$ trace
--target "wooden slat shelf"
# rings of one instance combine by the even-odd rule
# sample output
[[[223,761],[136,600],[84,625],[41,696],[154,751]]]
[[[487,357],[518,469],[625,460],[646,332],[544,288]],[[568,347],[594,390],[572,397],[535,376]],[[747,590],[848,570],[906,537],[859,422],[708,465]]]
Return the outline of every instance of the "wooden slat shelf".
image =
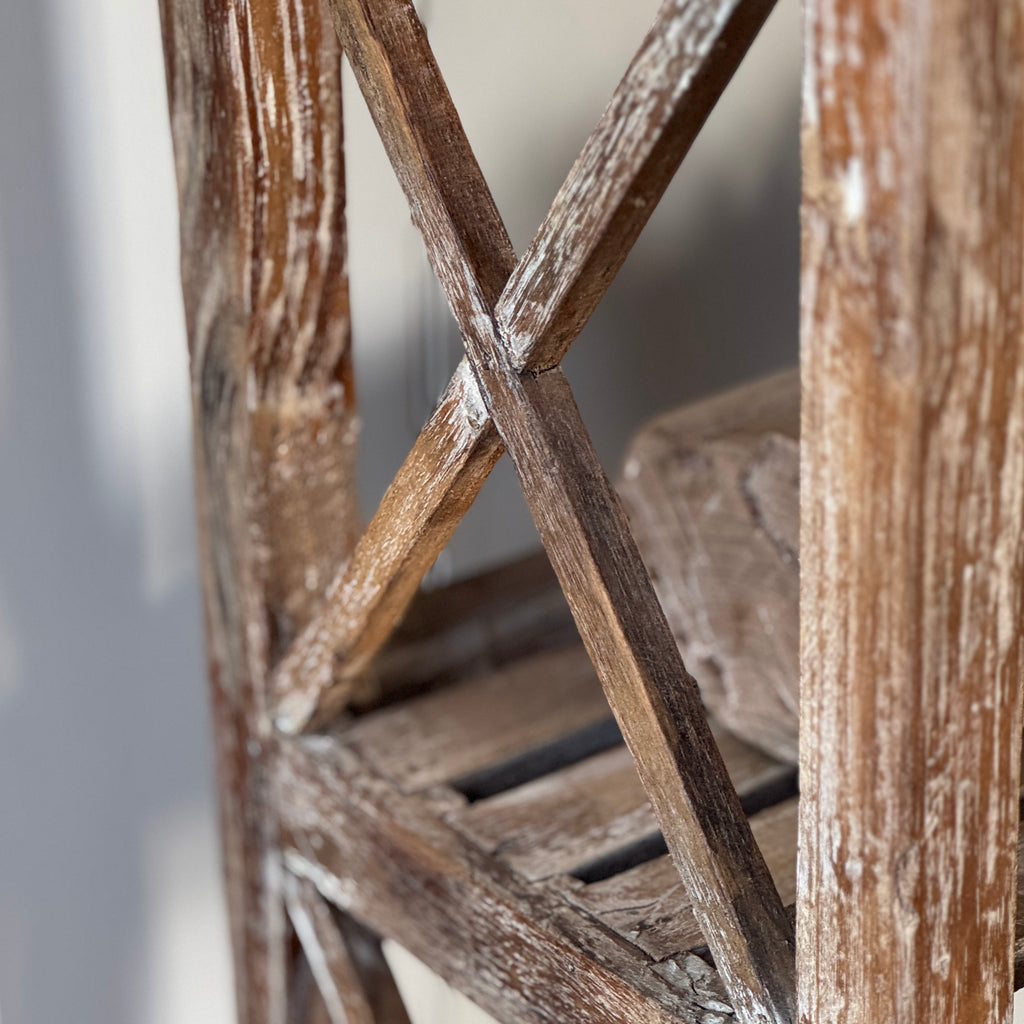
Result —
[[[375,770],[394,781],[402,791],[412,792],[477,774],[611,719],[601,687],[583,647],[577,646],[527,659],[495,672],[398,705],[361,719],[346,732],[347,743]]]
[[[464,679],[450,666],[442,671],[442,684],[424,678],[427,692],[364,713],[324,736],[279,741],[273,789],[285,835],[286,863],[292,873],[314,882],[323,896],[379,934],[399,939],[426,964],[499,1018],[608,1021],[725,1021],[729,1003],[628,752],[615,732],[599,730],[610,719],[601,687],[580,643],[526,655],[486,672],[475,672],[486,644],[464,665]],[[797,800],[795,770],[711,725],[781,897],[791,912],[796,898]],[[544,603],[555,581],[539,563],[528,561],[451,588],[453,618],[490,616],[506,581],[527,581],[530,600]],[[416,617],[433,623],[431,605],[444,606],[447,592],[432,594],[403,635],[407,644],[423,643]],[[466,779],[490,778],[491,792],[478,800],[467,794]],[[1024,982],[1024,928],[1018,919],[1017,979]],[[604,988],[581,990],[578,978],[591,971],[605,978]],[[505,972],[493,970],[494,955],[510,960]],[[460,907],[460,918],[451,919],[452,900]]]
[[[589,884],[570,884],[563,890],[570,900],[600,920],[656,960],[675,958],[680,952],[703,946],[703,939],[694,919],[691,906],[669,856],[660,856],[608,878]],[[797,800],[794,796],[751,817],[751,825],[784,901],[788,907],[794,903],[796,890],[796,852]]]
[[[728,1002],[628,751],[615,726],[599,681],[580,642],[522,655],[481,673],[477,666],[493,660],[479,634],[472,657],[440,665],[437,679],[424,672],[420,692],[351,717],[328,735],[279,739],[273,761],[273,799],[285,834],[286,864],[293,873],[314,882],[326,898],[375,932],[398,939],[435,971],[500,1018],[724,1022]],[[519,601],[519,633],[502,627],[500,595],[515,585],[534,607],[556,606],[555,577],[533,560],[472,580],[426,597],[385,657],[403,661],[402,644],[420,648],[441,626],[459,631],[458,623],[489,621],[486,632],[499,647],[517,649],[533,628]],[[756,836],[772,835],[765,849],[770,869],[791,901],[795,839],[794,770],[712,726],[734,784],[745,805],[761,808],[751,818]],[[602,985],[581,987],[580,977],[603,976]],[[511,961],[505,973],[493,969],[495,957]],[[451,919],[452,901],[460,906],[459,918]],[[445,606],[452,618],[434,621]]]

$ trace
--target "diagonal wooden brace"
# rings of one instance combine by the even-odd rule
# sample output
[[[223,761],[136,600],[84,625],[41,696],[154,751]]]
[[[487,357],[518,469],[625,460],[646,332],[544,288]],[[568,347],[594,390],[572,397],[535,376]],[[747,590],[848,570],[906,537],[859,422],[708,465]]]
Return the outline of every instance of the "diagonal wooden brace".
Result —
[[[667,842],[735,1006],[744,1022],[791,1022],[795,1016],[793,932],[708,728],[696,686],[684,667],[618,503],[597,458],[560,369],[537,372],[518,360],[495,314],[512,251],[411,4],[395,0],[334,0],[331,5],[339,34],[427,244],[429,256],[461,329],[474,376],[462,382],[468,401],[478,398],[480,422],[492,419],[513,458],[527,501],[664,831]],[[684,37],[697,5],[710,29],[737,6],[730,3],[695,5],[672,1],[663,6],[654,46]],[[278,725],[296,727],[294,693],[279,704]]]
[[[419,187],[408,169],[421,165],[424,145],[414,126],[451,124],[428,139],[437,187],[445,190],[440,222],[418,206],[413,209],[426,238],[445,238],[449,253],[463,247],[510,343],[518,369],[538,369],[558,364],[597,305],[767,15],[775,0],[706,0],[700,3],[666,3],[556,197],[533,243],[518,264],[418,23],[399,3],[388,13],[346,0],[335,5],[336,22],[346,50],[407,193]],[[354,555],[329,587],[324,606],[276,669],[279,723],[287,729],[302,728],[311,718],[328,719],[348,700],[355,682],[402,616],[422,578],[451,535],[503,451],[500,441],[463,361],[369,524]],[[448,273],[449,287],[460,288],[458,260]],[[464,203],[469,212],[445,231],[444,217],[459,217]],[[436,267],[450,258],[439,252],[431,257]]]

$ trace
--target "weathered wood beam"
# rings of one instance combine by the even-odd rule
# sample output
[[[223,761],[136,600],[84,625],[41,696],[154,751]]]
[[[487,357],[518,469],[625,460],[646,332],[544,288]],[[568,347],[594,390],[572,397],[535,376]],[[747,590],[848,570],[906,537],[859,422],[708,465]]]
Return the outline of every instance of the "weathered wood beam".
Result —
[[[419,796],[404,796],[328,738],[281,739],[274,772],[274,795],[285,831],[286,862],[292,872],[315,883],[323,896],[382,936],[400,940],[409,952],[499,1020],[585,1020],[598,1024],[701,1024],[708,1012],[697,991],[659,978],[648,958],[560,898],[528,884],[439,819],[438,810]],[[705,976],[718,980],[704,961],[696,961]]]
[[[354,487],[355,426],[350,364],[339,47],[315,0],[161,0],[161,15],[181,219],[181,264],[191,366],[197,497],[210,682],[216,747],[224,863],[234,957],[238,1018],[246,1024],[281,1024],[288,1018],[290,939],[280,889],[281,871],[275,823],[266,810],[266,741],[269,731],[267,663],[310,618],[324,588],[349,552],[358,527]]]
[[[413,214],[426,239],[431,260],[445,280],[460,327],[499,298],[496,313],[521,368],[558,363],[598,303],[775,0],[667,1],[558,195],[531,248],[518,265],[412,7],[338,0],[330,8],[360,84],[407,195],[420,188],[411,169],[428,163],[441,192],[440,210],[414,203]],[[324,695],[325,715],[345,701],[355,681],[395,626],[421,580],[479,490],[503,449],[463,362],[376,513],[353,561],[333,583],[326,607],[279,667],[279,694],[290,694],[284,713],[293,722],[310,713],[308,694]],[[425,489],[424,466],[439,467],[437,484]],[[483,306],[470,294],[473,276],[482,290]],[[494,253],[488,260],[480,251],[485,239]],[[447,222],[447,217],[464,215],[467,223]],[[418,494],[416,502],[404,505],[408,494]],[[464,265],[474,270],[464,281]]]
[[[882,1021],[979,1021],[1007,1024],[1011,1020],[1019,775],[1024,483],[1024,353],[1021,316],[1024,213],[1023,27],[1021,5],[990,0],[818,0],[808,6],[803,135],[804,160],[802,359],[803,367],[801,613],[802,624],[800,869],[798,952],[801,1021],[858,1024]]]
[[[409,1024],[409,1018],[382,951],[380,939],[342,911],[332,910],[310,880],[288,873],[284,885],[284,897],[292,925],[301,943],[331,1024]]]
[[[744,815],[707,722],[696,683],[687,672],[613,490],[595,454],[561,369],[520,376],[504,359],[505,349],[470,342],[489,407],[512,457],[535,522],[630,751],[732,1001],[744,1021],[782,1022],[795,1020],[794,948],[792,927]]]

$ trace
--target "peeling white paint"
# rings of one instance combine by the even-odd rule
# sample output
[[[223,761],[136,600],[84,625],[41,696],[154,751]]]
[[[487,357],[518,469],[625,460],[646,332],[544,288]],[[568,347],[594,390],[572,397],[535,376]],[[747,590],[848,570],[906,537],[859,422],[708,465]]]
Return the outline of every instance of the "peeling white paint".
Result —
[[[851,157],[847,163],[841,184],[843,203],[844,216],[848,224],[856,223],[862,220],[866,209],[866,186],[862,162],[859,157]]]
[[[477,428],[487,421],[488,417],[487,409],[480,391],[478,383],[467,359],[463,358],[460,362],[453,376],[453,381],[461,391],[461,407],[465,414],[466,419],[473,428]]]

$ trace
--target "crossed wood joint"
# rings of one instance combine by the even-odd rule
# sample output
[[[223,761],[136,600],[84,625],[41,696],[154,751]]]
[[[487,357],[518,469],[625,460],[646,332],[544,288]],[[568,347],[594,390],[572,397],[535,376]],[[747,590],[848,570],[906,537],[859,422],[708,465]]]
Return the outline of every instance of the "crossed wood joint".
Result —
[[[329,587],[323,607],[280,662],[271,680],[278,728],[294,734],[324,723],[348,701],[354,685],[388,636],[505,447],[510,453],[534,520],[638,769],[734,1005],[745,1020],[781,1022],[795,1019],[793,931],[711,736],[695,683],[686,671],[607,476],[602,470],[559,363],[604,294],[773,4],[773,0],[666,0],[529,248],[518,262],[410,0],[329,0],[334,23],[464,339],[466,354],[379,506],[353,556]]]

